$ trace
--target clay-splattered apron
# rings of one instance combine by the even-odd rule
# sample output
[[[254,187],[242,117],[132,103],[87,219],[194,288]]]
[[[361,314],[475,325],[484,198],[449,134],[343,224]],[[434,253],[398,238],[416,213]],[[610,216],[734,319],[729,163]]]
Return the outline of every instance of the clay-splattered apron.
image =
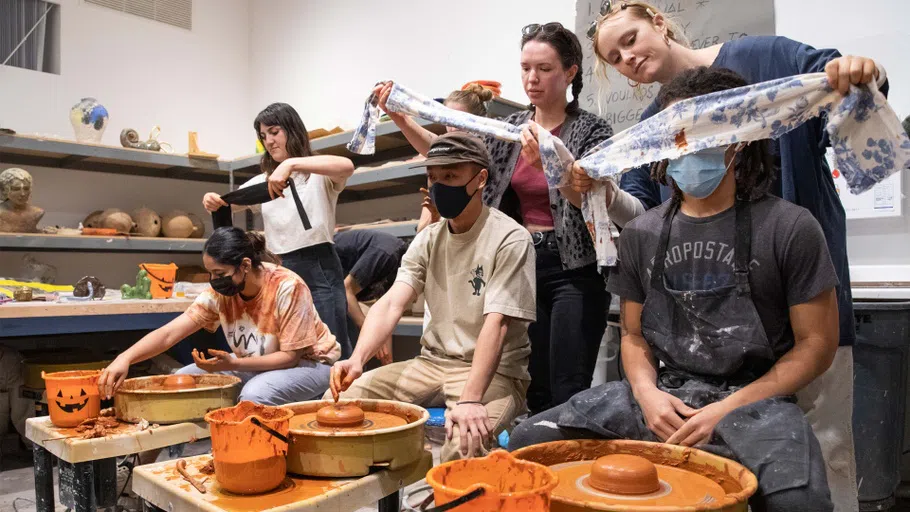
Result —
[[[681,291],[668,288],[664,272],[670,230],[677,208],[669,210],[661,233],[648,293],[642,311],[642,332],[654,355],[665,365],[658,372],[658,388],[679,398],[692,408],[700,408],[723,399],[762,375],[775,361],[774,355],[751,297],[749,262],[751,258],[751,220],[750,203],[737,201],[735,209],[735,281],[730,285],[708,290]],[[809,446],[811,430],[792,397],[763,400],[735,410],[719,422],[710,443],[701,448],[739,461],[758,476],[761,495],[803,486],[809,482]],[[577,394],[562,409],[557,422],[561,427],[586,429],[601,437],[659,441],[648,428],[627,381],[608,383]]]

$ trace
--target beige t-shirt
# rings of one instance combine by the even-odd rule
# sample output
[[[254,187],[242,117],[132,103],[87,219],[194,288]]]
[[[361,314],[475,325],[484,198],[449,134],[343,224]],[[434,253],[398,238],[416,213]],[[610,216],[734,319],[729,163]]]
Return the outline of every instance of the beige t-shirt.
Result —
[[[446,221],[432,224],[416,236],[403,258],[396,281],[408,284],[418,293],[425,293],[429,319],[422,337],[422,355],[443,364],[459,363],[470,365],[486,313],[499,313],[512,318],[503,341],[503,351],[497,373],[510,377],[529,380],[528,365],[530,346],[527,330],[529,322],[536,320],[536,284],[535,253],[530,235],[526,229],[498,210],[485,207],[476,223],[467,233],[451,234]]]
[[[211,332],[222,326],[229,345],[237,358],[261,356],[276,352],[304,349],[304,358],[330,364],[334,363],[340,357],[340,346],[324,322],[319,318],[308,287],[298,275],[286,268],[263,263],[263,286],[256,297],[246,301],[238,295],[228,297],[209,289],[201,293],[185,313],[198,325]]]
[[[289,187],[284,190],[284,197],[251,207],[251,210],[262,213],[267,248],[277,254],[287,254],[302,248],[309,247],[323,243],[333,243],[334,237],[336,202],[345,184],[339,184],[322,175],[313,174],[291,173],[303,207],[312,227],[305,230]],[[265,182],[267,176],[263,172],[244,183],[241,188]]]

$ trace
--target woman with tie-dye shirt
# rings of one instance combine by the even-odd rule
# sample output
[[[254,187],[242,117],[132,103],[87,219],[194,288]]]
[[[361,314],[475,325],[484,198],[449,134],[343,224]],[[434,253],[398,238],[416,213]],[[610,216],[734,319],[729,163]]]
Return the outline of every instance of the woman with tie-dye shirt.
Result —
[[[214,372],[235,375],[243,381],[240,399],[270,405],[277,405],[316,398],[328,389],[330,367],[341,355],[340,345],[317,313],[308,287],[296,273],[277,265],[277,257],[265,249],[263,236],[231,227],[223,227],[215,231],[204,247],[203,262],[211,277],[212,289],[204,291],[183,314],[166,325],[150,333],[118,357],[103,371],[99,384],[102,394],[110,397],[126,377],[130,365],[152,358],[202,328],[214,332],[220,324],[223,329],[231,352],[209,350],[209,359],[194,350],[193,356],[196,363],[182,369],[177,373],[190,374]]]

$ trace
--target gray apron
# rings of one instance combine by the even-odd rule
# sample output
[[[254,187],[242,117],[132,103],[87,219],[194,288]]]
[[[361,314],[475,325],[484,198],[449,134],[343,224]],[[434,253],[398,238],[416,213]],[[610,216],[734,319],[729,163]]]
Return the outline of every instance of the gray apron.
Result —
[[[749,263],[751,259],[751,219],[749,202],[737,201],[735,208],[735,279],[732,284],[708,290],[680,291],[668,287],[664,271],[671,226],[678,207],[671,207],[666,216],[641,317],[643,335],[656,358],[665,364],[658,371],[657,388],[677,397],[691,407],[700,408],[723,399],[763,375],[776,360],[751,296]],[[700,448],[738,461],[755,473],[759,480],[759,493],[763,495],[808,485],[810,469],[810,443],[818,443],[793,397],[779,397],[763,400],[734,410],[718,423],[711,441]],[[647,428],[641,411],[626,381],[610,382],[575,395],[560,411],[557,422],[560,427],[587,430],[597,437],[635,439],[658,442],[658,438]]]

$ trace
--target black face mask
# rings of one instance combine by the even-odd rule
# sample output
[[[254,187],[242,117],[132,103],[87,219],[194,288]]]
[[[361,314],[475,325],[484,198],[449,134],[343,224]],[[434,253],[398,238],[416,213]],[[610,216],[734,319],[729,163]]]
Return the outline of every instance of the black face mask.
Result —
[[[233,282],[233,277],[239,270],[239,269],[232,274],[210,279],[210,284],[213,290],[222,295],[227,296],[234,296],[240,293],[243,289],[245,285],[245,281],[246,275],[239,284]]]
[[[467,187],[481,171],[478,171],[465,186],[449,186],[438,182],[433,184],[430,189],[430,196],[441,217],[448,219],[453,219],[462,213],[467,206],[474,195],[480,188],[479,186],[472,195],[467,193]]]

